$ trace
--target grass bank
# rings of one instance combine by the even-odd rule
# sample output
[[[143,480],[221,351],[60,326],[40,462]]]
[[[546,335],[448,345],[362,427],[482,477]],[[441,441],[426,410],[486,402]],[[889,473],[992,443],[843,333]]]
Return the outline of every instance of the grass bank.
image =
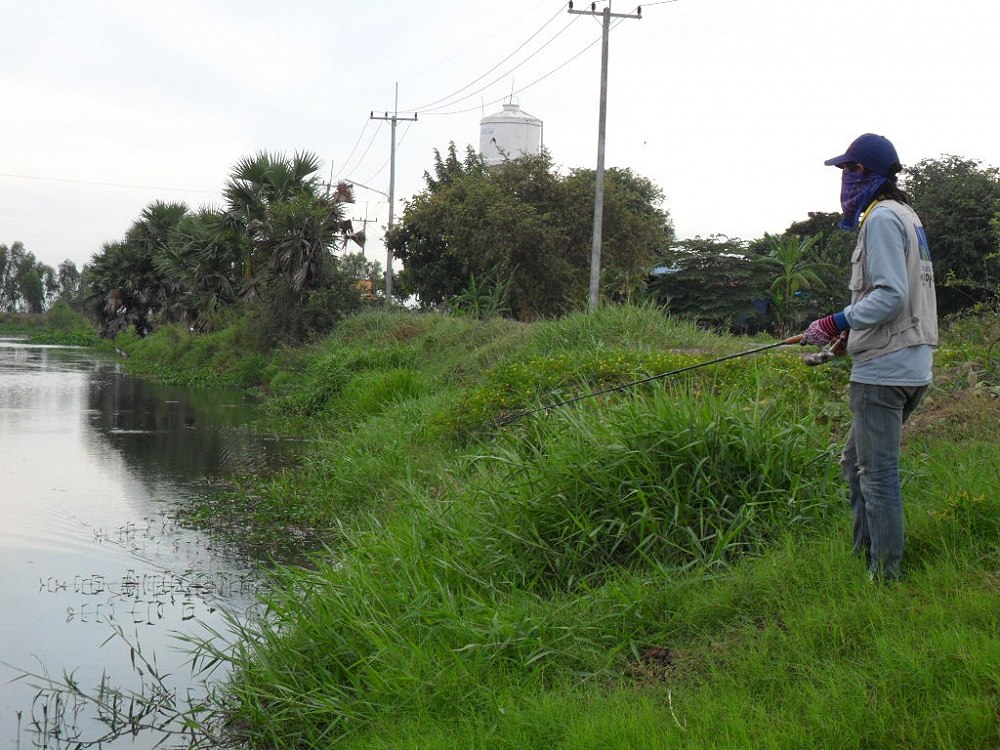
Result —
[[[43,314],[9,313],[0,313],[0,333],[21,337],[33,344],[91,347],[97,347],[101,345],[96,326],[92,324],[82,315],[74,311],[64,301],[59,301]]]
[[[761,344],[709,334],[650,309],[615,308],[530,325],[396,312],[369,312],[346,321],[328,339],[299,350],[247,356],[238,326],[206,338],[170,329],[140,341],[126,341],[132,367],[164,370],[176,381],[257,388],[270,412],[271,427],[311,439],[300,466],[269,478],[247,478],[238,492],[192,513],[241,540],[286,559],[311,549],[305,564],[277,566],[266,621],[244,629],[234,650],[222,655],[235,669],[219,698],[234,735],[256,748],[631,748],[834,747],[995,748],[1000,742],[1000,473],[998,363],[988,337],[966,329],[939,354],[939,384],[907,431],[903,466],[909,543],[902,584],[874,588],[849,549],[849,517],[835,461],[846,422],[847,362],[807,369],[796,352],[776,349],[496,425],[519,411]]]

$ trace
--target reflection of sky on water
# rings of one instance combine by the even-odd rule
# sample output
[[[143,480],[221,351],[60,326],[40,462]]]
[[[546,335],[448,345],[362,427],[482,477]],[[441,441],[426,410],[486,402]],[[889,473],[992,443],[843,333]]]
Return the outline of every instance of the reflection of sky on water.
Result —
[[[237,427],[248,413],[229,396],[186,393],[122,375],[113,363],[94,362],[85,350],[28,347],[0,341],[0,500],[5,522],[0,528],[0,613],[0,660],[28,670],[46,669],[54,678],[71,669],[82,686],[96,685],[104,671],[127,687],[134,681],[128,648],[115,639],[102,646],[116,624],[148,655],[155,653],[161,671],[174,673],[182,689],[190,672],[174,632],[203,635],[203,625],[225,630],[221,609],[244,610],[252,601],[253,584],[243,564],[213,546],[206,536],[178,527],[167,514],[165,504],[204,491],[204,479],[220,476],[230,469],[252,469],[269,461],[268,448]],[[28,714],[35,690],[20,681],[0,690],[0,747],[14,747],[17,710]],[[5,684],[15,673],[0,664],[0,681]]]

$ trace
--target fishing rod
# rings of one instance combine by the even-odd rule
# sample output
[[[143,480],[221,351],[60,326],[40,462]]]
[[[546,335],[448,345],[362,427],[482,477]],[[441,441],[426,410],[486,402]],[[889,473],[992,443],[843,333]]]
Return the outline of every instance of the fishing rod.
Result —
[[[494,421],[495,426],[504,426],[532,414],[542,412],[589,398],[595,397],[622,390],[639,385],[722,362],[751,355],[784,346],[801,344],[804,336],[800,334],[772,344],[694,364],[666,372],[653,375],[644,378],[585,394],[561,401],[522,411]]]

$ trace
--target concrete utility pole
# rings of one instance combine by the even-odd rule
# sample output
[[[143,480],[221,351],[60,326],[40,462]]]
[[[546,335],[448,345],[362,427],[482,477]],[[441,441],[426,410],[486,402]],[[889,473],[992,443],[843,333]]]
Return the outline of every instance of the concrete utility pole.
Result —
[[[370,114],[370,119],[387,120],[391,123],[390,177],[389,192],[388,227],[387,231],[392,229],[394,218],[395,172],[396,126],[399,120],[408,121],[417,121],[416,113],[411,117],[399,117],[398,112],[398,82],[395,86],[395,95],[394,110],[391,115],[386,111],[383,116],[375,116],[373,110]],[[393,255],[387,240],[386,246],[385,293],[387,303],[391,300],[392,292],[392,267]]]
[[[599,297],[601,252],[603,221],[605,141],[607,108],[607,86],[609,35],[611,18],[626,18],[641,19],[641,5],[635,14],[617,14],[611,12],[610,3],[601,11],[596,11],[596,2],[592,2],[589,10],[574,10],[571,0],[568,9],[568,13],[594,16],[601,15],[603,19],[602,52],[600,90],[599,123],[594,216],[589,297],[589,309],[592,313],[598,307]]]

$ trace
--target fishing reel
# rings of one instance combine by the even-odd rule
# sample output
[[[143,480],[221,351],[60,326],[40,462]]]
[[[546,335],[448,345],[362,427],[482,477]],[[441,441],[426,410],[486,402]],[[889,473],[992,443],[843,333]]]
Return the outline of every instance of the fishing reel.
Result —
[[[802,359],[805,364],[809,366],[816,366],[824,364],[837,357],[846,355],[849,331],[843,331],[839,337],[822,350],[805,355]]]

